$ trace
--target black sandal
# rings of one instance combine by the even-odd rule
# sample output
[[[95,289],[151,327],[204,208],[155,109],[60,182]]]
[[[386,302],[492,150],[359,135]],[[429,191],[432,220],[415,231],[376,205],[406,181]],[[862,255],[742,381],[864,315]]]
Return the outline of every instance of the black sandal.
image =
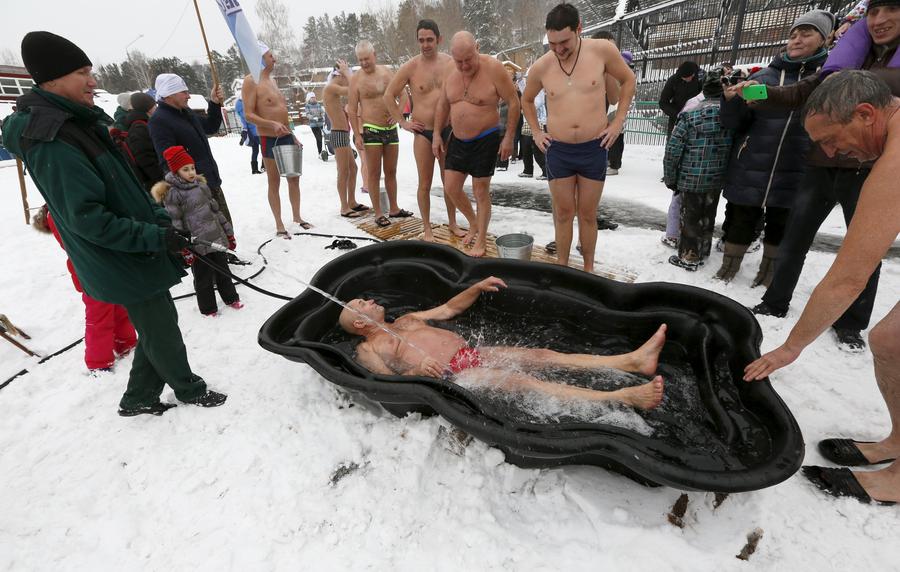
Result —
[[[375,219],[375,223],[380,227],[387,227],[391,225],[392,224],[388,217],[388,216],[383,215]]]
[[[370,207],[366,206],[362,204],[358,204],[357,206],[351,208],[351,210],[358,212],[362,212],[370,210]]]
[[[824,458],[836,464],[846,466],[867,466],[892,462],[896,459],[885,459],[871,463],[862,453],[857,446],[857,443],[872,443],[870,442],[856,442],[850,439],[836,438],[824,439],[818,443],[818,449]]]
[[[413,213],[404,209],[400,209],[396,214],[389,214],[388,216],[392,218],[403,218],[412,217]]]
[[[833,497],[848,497],[853,498],[864,504],[875,502],[883,506],[891,506],[897,503],[890,501],[880,501],[873,499],[865,490],[851,471],[846,468],[829,468],[817,466],[803,466],[801,470],[804,476],[823,492]]]

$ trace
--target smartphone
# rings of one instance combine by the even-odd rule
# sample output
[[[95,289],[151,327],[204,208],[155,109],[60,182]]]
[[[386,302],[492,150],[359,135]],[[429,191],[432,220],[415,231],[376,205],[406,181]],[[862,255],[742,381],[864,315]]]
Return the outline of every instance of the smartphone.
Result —
[[[763,100],[767,99],[767,86],[764,84],[758,84],[754,85],[750,85],[743,88],[742,93],[743,98],[748,101]]]

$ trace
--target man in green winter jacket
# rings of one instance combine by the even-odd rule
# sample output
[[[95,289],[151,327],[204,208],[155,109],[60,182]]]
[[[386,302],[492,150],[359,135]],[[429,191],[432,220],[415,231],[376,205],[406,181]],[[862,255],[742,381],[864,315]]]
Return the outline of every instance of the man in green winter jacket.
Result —
[[[153,203],[106,132],[111,120],[93,101],[96,83],[92,75],[92,64],[84,52],[69,40],[47,32],[29,32],[22,41],[22,58],[37,87],[17,100],[17,111],[2,123],[3,146],[22,159],[49,208],[85,293],[98,300],[125,306],[139,336],[128,384],[120,403],[119,415],[161,414],[175,405],[158,400],[166,382],[180,401],[207,407],[222,405],[227,396],[208,390],[204,381],[190,370],[169,287],[179,282],[185,273],[169,252],[178,252],[189,245],[188,238],[175,231],[165,210]]]

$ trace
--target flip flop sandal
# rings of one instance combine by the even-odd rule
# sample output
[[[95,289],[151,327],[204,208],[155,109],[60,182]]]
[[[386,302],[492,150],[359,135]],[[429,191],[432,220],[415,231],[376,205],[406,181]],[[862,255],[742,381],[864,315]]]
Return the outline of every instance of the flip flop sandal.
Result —
[[[370,207],[366,206],[362,204],[358,204],[356,207],[352,207],[351,211],[352,210],[358,212],[362,212],[370,210]]]
[[[545,251],[550,254],[556,254],[557,250],[555,241],[552,241],[545,245]]]
[[[376,219],[375,218],[375,223],[380,227],[387,227],[391,225],[392,224],[388,217],[384,215],[381,216]]]
[[[348,213],[341,213],[340,217],[341,216],[345,218],[359,218],[365,215],[358,211],[352,211]]]
[[[856,442],[850,439],[836,438],[824,439],[818,443],[818,449],[824,458],[836,464],[846,466],[867,466],[892,462],[896,459],[885,459],[871,463],[862,453],[857,446],[857,443],[872,443],[870,442]]]
[[[891,506],[897,503],[889,501],[879,501],[871,498],[851,471],[846,468],[829,468],[817,466],[803,466],[801,470],[804,476],[823,492],[834,497],[848,497],[853,498],[864,504],[875,502],[883,506]]]
[[[412,217],[413,213],[404,209],[400,209],[396,214],[389,214],[388,216],[392,218],[403,218]]]
[[[305,230],[310,230],[314,226],[309,223],[305,221],[300,221],[295,223]]]
[[[279,237],[287,240],[291,240],[292,238],[289,232],[285,230],[280,230],[282,231],[276,231],[276,237]]]

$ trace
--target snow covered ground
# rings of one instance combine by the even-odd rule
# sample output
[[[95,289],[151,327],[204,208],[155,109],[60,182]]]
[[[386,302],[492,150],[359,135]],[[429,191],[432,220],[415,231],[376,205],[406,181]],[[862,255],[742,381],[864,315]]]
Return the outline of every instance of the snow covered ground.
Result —
[[[82,345],[42,364],[0,341],[0,383],[24,367],[30,371],[0,391],[0,570],[185,570],[410,569],[815,570],[895,570],[900,555],[898,510],[824,498],[799,476],[768,490],[731,496],[719,509],[712,509],[712,495],[691,493],[684,530],[669,525],[665,516],[681,492],[667,488],[647,489],[615,474],[587,466],[528,471],[505,463],[502,453],[475,441],[463,450],[451,443],[442,419],[394,418],[350,403],[311,369],[265,352],[256,343],[258,328],[282,303],[239,286],[246,308],[203,319],[192,298],[177,303],[192,366],[214,388],[230,395],[224,407],[206,410],[183,405],[160,417],[119,418],[115,410],[127,379],[130,357],[98,380],[85,374]],[[34,338],[29,345],[39,353],[50,353],[83,336],[82,304],[66,272],[63,253],[52,238],[24,227],[15,170],[0,162],[0,309]],[[808,446],[806,463],[823,463],[813,444],[827,436],[881,437],[890,425],[873,379],[871,355],[844,355],[827,334],[811,346],[800,360],[775,376],[776,387],[801,424]],[[748,255],[738,279],[728,286],[711,280],[722,255],[693,275],[670,266],[657,232],[623,226],[599,237],[599,261],[635,271],[639,281],[674,281],[710,288],[750,306],[762,293],[749,287],[761,254]],[[249,150],[231,137],[211,140],[245,258],[274,231],[263,177],[249,175]],[[307,150],[301,214],[320,231],[352,235],[360,232],[338,215],[333,161],[318,161],[311,132],[299,129]],[[670,195],[660,182],[662,149],[629,146],[621,175],[610,179],[605,194],[639,201],[664,211]],[[339,251],[322,249],[331,240],[299,238],[268,244],[265,255],[287,272],[307,280]],[[811,291],[831,263],[833,254],[811,252],[787,320],[761,317],[765,351],[782,342]],[[539,245],[553,239],[550,214],[495,206],[491,230],[496,234],[529,230]],[[400,205],[415,211],[415,172],[410,135],[401,134]],[[885,262],[873,322],[882,317],[900,297],[900,262]],[[266,289],[295,296],[304,287],[285,275],[267,269],[255,282]],[[749,563],[735,560],[749,532],[758,527],[765,533]],[[518,179],[519,164],[496,179],[543,189],[545,182]],[[841,219],[833,214],[825,230],[841,233]],[[43,202],[29,180],[29,200],[34,208]],[[436,223],[447,220],[436,199],[432,206]],[[173,293],[191,291],[189,277]]]

